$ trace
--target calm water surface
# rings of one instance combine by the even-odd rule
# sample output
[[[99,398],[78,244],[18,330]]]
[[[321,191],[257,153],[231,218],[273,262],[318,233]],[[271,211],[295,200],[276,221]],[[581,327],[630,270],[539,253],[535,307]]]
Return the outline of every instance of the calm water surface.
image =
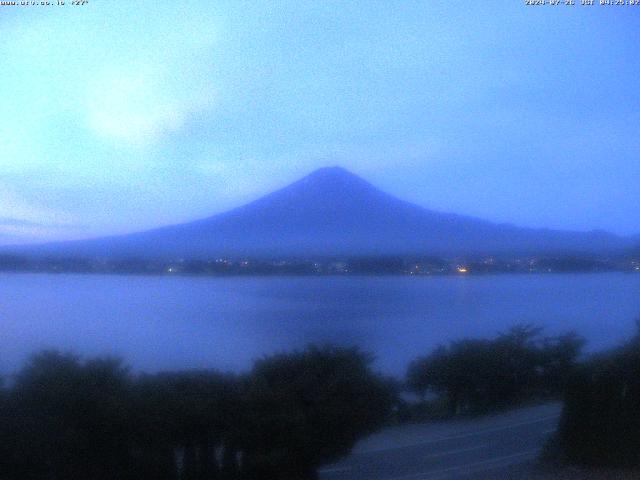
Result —
[[[302,347],[311,342],[361,346],[377,355],[376,366],[386,373],[401,374],[410,360],[440,343],[468,336],[491,336],[521,321],[546,326],[549,334],[575,329],[588,339],[591,351],[614,345],[634,333],[634,319],[640,316],[640,274],[520,275],[415,278],[409,277],[227,278],[1,274],[0,279],[0,371],[15,370],[30,352],[44,348],[70,349],[82,354],[117,354],[136,369],[147,370],[212,367],[237,370],[248,368],[252,359],[268,353]]]

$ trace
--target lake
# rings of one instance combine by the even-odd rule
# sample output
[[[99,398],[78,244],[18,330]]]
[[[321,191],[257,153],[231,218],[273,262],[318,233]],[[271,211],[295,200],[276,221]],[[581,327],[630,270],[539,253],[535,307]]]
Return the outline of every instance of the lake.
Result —
[[[591,351],[615,345],[634,333],[634,319],[640,317],[640,274],[594,274],[413,277],[237,277],[230,278],[19,274],[0,274],[0,371],[13,372],[31,352],[44,348],[71,350],[81,354],[114,354],[123,357],[134,369],[147,371],[212,367],[235,371],[250,367],[252,359],[271,353],[299,348],[313,342],[360,346],[376,355],[376,367],[386,373],[402,375],[409,361],[444,342],[465,337],[490,337],[522,321],[546,327],[549,335],[574,329],[586,337]]]

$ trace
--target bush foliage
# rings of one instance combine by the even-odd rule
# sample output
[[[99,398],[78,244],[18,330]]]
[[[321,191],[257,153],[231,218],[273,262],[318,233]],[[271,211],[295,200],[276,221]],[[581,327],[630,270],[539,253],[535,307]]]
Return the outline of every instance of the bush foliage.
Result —
[[[268,357],[257,362],[250,374],[238,376],[212,371],[169,372],[152,375],[133,375],[119,360],[106,358],[84,361],[73,355],[49,351],[33,356],[10,384],[0,389],[0,478],[8,480],[127,479],[191,480],[234,479],[306,480],[316,478],[317,466],[347,454],[356,441],[382,424],[391,411],[394,395],[389,383],[370,369],[371,358],[357,349],[311,347],[305,351]]]
[[[447,346],[438,347],[431,353],[412,362],[407,371],[407,387],[424,398],[429,394],[445,398],[450,414],[485,412],[510,406],[523,401],[560,395],[570,376],[584,343],[581,337],[571,333],[557,337],[542,337],[541,329],[526,325],[519,325],[492,340],[467,339],[453,342]]]
[[[565,404],[557,436],[553,445],[555,452],[561,459],[574,463],[593,466],[634,467],[640,465],[640,334],[623,346],[613,351],[595,356],[583,364],[570,381],[565,398]]]

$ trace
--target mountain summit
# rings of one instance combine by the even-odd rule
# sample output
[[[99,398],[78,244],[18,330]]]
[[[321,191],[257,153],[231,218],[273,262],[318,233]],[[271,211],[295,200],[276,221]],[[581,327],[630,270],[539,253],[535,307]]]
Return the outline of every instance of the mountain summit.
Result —
[[[380,190],[363,179],[340,167],[329,167],[317,170],[290,185],[231,211],[189,223],[165,227],[135,234],[81,241],[50,244],[39,248],[49,254],[60,252],[69,255],[112,257],[212,258],[222,256],[277,257],[409,254],[416,255],[512,254],[551,253],[604,253],[626,248],[629,240],[604,232],[572,232],[525,228],[493,223],[469,217],[437,212],[403,201]]]

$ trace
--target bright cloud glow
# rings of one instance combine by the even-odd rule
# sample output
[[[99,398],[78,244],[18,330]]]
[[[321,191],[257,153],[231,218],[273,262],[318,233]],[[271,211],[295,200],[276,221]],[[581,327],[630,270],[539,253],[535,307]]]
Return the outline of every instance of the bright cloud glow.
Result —
[[[149,68],[136,71],[112,70],[97,77],[88,92],[87,103],[88,122],[93,131],[99,136],[111,140],[122,141],[139,146],[143,146],[156,142],[164,135],[177,132],[185,123],[191,115],[210,108],[213,101],[213,92],[200,92],[190,95],[176,95],[175,92],[180,90],[180,85],[170,85],[166,76]],[[183,78],[178,82],[186,88],[191,83],[189,78]]]

